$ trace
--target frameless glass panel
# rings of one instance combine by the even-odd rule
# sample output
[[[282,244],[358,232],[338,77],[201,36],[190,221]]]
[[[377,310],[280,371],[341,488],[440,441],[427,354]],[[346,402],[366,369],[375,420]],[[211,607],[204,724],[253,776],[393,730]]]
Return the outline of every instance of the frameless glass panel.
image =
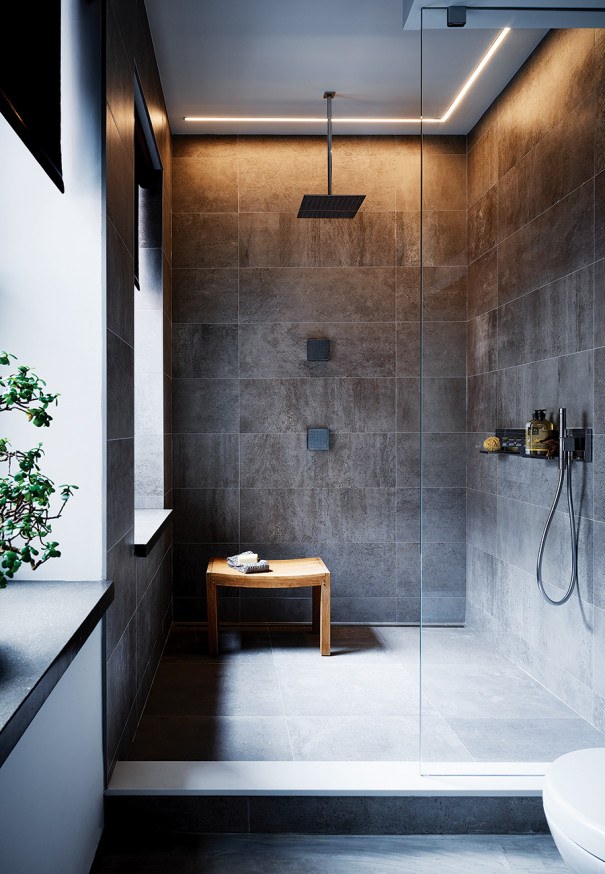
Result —
[[[447,10],[422,10],[421,277],[421,760],[424,773],[541,774],[545,763],[576,748],[605,745],[605,672],[595,654],[605,635],[605,561],[603,554],[605,502],[600,473],[604,460],[605,354],[603,287],[605,244],[605,15],[596,13],[468,10],[466,26],[447,27]],[[540,541],[551,517],[540,566],[541,592],[536,570]],[[559,440],[560,408],[566,409],[566,421]],[[555,511],[550,512],[560,482],[561,496]]]

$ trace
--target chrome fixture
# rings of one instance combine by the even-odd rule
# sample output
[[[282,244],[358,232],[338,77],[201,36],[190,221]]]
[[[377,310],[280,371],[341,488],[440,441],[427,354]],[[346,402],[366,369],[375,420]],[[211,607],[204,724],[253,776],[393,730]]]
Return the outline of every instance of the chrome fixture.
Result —
[[[577,544],[577,537],[572,490],[572,464],[574,457],[583,461],[591,461],[590,431],[586,429],[567,429],[566,416],[566,408],[560,408],[559,415],[559,475],[557,489],[539,545],[536,569],[536,577],[539,589],[544,597],[550,604],[558,606],[568,601],[578,583]],[[565,478],[570,531],[571,574],[567,590],[561,599],[553,599],[546,593],[542,577],[542,563],[544,550],[548,534],[560,497]]]

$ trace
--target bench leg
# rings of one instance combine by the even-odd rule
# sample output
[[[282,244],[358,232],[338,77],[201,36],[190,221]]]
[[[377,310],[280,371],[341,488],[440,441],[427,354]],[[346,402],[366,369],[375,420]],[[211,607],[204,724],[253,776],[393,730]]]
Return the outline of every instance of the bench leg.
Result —
[[[215,583],[207,578],[207,612],[208,634],[208,648],[210,655],[216,655],[218,652],[218,623],[217,600],[217,587]]]
[[[321,586],[321,601],[320,624],[320,650],[322,656],[330,656],[330,636],[331,632],[330,625],[330,580],[329,573]]]
[[[320,632],[320,610],[321,586],[312,586],[312,633],[317,634]]]

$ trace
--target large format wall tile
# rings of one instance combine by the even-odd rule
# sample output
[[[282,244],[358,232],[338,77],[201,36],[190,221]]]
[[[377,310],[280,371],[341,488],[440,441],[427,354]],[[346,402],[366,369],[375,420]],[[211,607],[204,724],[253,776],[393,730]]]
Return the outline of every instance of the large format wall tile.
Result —
[[[236,267],[238,255],[238,216],[234,213],[199,213],[185,214],[173,213],[173,263],[176,268]]]
[[[212,268],[191,268],[187,269],[174,269],[172,277],[173,285],[172,317],[174,322],[221,323],[233,323],[237,321],[238,311],[238,270],[233,268],[216,269]]]
[[[239,335],[239,375],[243,378],[276,377],[337,376],[389,377],[395,375],[394,349],[395,345],[394,323],[373,323],[362,324],[334,322],[328,325],[309,323],[278,323],[240,326]],[[329,362],[306,362],[306,341],[308,337],[327,336],[331,342]]]
[[[312,220],[299,220],[294,213],[259,212],[249,213],[242,212],[239,217],[239,267],[310,267],[319,266],[319,222]]]
[[[238,338],[237,325],[209,325],[174,323],[172,331],[173,361],[173,375],[174,379],[185,378],[228,378],[237,376],[238,348]]]
[[[395,274],[392,268],[355,268],[241,269],[239,279],[239,313],[240,323],[303,322],[344,322],[393,321],[395,314]]]

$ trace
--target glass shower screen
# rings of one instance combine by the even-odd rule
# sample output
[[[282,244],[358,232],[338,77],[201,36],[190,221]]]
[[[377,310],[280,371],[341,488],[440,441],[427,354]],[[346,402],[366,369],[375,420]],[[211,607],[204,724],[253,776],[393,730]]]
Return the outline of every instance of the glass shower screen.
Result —
[[[574,748],[605,745],[605,673],[594,654],[605,633],[605,498],[602,485],[605,394],[605,305],[605,15],[595,12],[467,9],[465,20],[448,21],[446,9],[423,9],[422,18],[421,248],[421,370],[420,535],[421,619],[421,759],[423,773],[512,774],[542,773],[545,763]],[[557,484],[559,443],[544,439],[533,456],[525,455],[525,428],[536,410],[543,410],[556,438],[559,408],[566,408],[568,428],[588,430],[593,458],[570,460],[577,540],[578,578],[572,597],[559,607],[546,602],[536,583],[536,556]],[[567,589],[572,564],[568,506],[562,499],[553,517],[542,565],[546,589],[554,599]]]

